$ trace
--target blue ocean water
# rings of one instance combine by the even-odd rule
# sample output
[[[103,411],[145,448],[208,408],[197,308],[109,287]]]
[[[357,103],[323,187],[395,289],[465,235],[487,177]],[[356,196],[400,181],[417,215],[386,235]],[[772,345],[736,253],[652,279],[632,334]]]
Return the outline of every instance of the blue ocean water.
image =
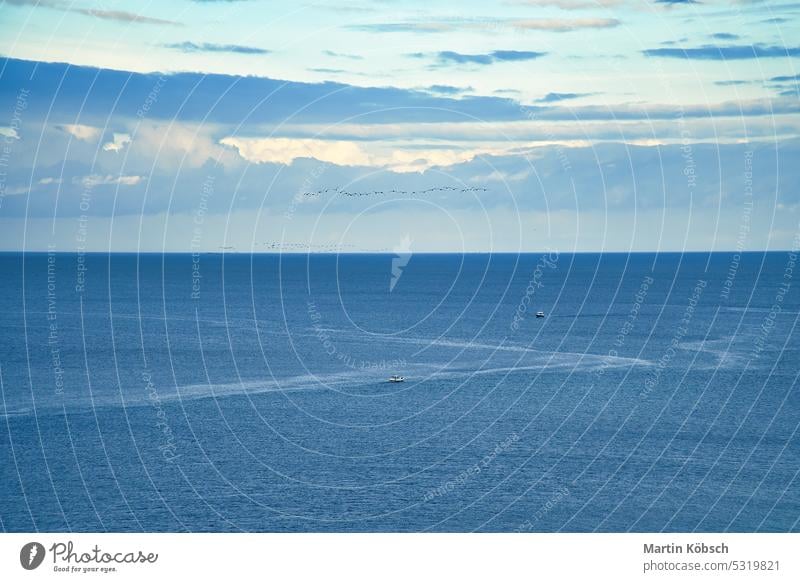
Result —
[[[796,257],[790,253],[716,254],[339,255],[89,254],[0,254],[0,467],[0,528],[10,531],[798,531],[800,515],[800,413],[798,320],[800,301]],[[406,383],[386,382],[395,373],[406,375]]]

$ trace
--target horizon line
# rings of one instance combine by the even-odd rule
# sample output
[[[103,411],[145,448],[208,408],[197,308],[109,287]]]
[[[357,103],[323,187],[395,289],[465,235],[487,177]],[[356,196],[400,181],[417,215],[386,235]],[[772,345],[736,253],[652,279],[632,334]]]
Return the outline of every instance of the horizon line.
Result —
[[[313,255],[360,255],[393,256],[398,253],[390,250],[382,251],[344,251],[340,252],[322,251],[275,251],[271,252],[259,251],[192,251],[188,250],[168,251],[87,251],[46,249],[48,250],[0,250],[0,254],[40,254],[105,255],[240,255],[244,256],[261,255],[271,256],[292,255],[302,256]],[[597,250],[599,251],[546,249],[526,251],[412,251],[412,255],[532,255],[549,252],[577,255],[586,254],[620,254],[624,255],[645,254],[745,254],[784,253],[798,252],[798,249],[769,249],[747,250],[732,249],[706,250],[651,250],[611,251]]]

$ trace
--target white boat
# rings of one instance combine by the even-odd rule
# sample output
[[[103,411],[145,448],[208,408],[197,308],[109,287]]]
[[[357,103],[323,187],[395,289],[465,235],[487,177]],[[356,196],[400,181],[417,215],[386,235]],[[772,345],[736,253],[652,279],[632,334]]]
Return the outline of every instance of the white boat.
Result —
[[[543,311],[539,311],[535,313],[536,318],[543,318],[545,317],[545,313]]]
[[[405,377],[398,375],[391,375],[388,381],[391,383],[401,383],[405,381]]]

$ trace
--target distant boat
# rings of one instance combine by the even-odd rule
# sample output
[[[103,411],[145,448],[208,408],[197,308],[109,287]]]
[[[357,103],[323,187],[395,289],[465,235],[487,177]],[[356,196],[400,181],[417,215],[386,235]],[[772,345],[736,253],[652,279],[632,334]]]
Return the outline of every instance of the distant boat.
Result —
[[[543,318],[545,317],[545,313],[543,311],[539,311],[535,313],[536,318]]]
[[[398,375],[393,375],[389,378],[388,382],[393,383],[401,383],[405,381],[405,377]]]

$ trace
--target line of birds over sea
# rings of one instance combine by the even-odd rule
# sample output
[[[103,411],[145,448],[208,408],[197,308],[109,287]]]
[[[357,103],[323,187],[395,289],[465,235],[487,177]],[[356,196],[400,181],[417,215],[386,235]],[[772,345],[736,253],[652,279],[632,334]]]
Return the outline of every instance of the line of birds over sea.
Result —
[[[355,248],[353,244],[337,243],[318,244],[314,243],[298,243],[273,241],[271,242],[256,243],[256,246],[262,246],[267,249],[276,250],[306,250],[310,252],[325,252],[334,250],[351,249]]]
[[[274,241],[258,242],[253,244],[246,252],[258,252],[260,248],[271,250],[292,251],[296,251],[300,250],[310,252],[328,252],[336,250],[356,249],[356,245],[344,243],[324,243],[320,244],[314,243],[305,243]],[[238,251],[237,247],[233,246],[219,246],[220,251]]]
[[[438,192],[471,193],[488,192],[488,189],[483,187],[464,187],[438,186],[420,190],[400,190],[396,189],[365,191],[359,192],[346,190],[339,188],[327,188],[311,191],[303,192],[303,195],[312,197],[319,196],[331,193],[349,197],[361,197],[387,195],[416,196]]]

